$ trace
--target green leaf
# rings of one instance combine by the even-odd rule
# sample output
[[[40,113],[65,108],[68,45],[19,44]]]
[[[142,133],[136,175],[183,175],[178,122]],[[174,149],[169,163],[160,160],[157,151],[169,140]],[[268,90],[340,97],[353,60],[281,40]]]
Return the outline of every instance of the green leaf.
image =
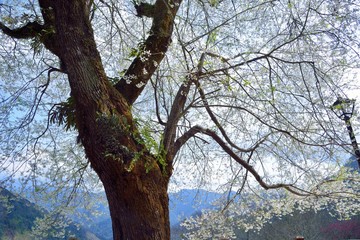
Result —
[[[243,80],[244,84],[242,85],[247,86],[251,85],[251,81],[250,81],[246,79]]]
[[[220,3],[219,0],[209,0],[209,3],[211,7],[217,7],[219,4]]]
[[[216,41],[218,34],[219,33],[215,30],[213,30],[209,35],[207,42],[209,44],[214,44]]]
[[[138,56],[139,52],[138,49],[134,48],[131,48],[131,50],[129,54],[129,57],[134,57]]]

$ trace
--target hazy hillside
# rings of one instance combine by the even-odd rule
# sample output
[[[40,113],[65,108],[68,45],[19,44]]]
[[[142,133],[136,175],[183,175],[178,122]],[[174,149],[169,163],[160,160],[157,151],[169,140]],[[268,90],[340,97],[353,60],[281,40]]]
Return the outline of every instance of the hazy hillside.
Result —
[[[360,239],[360,216],[347,221],[339,221],[332,217],[324,210],[320,212],[295,213],[293,216],[285,216],[281,219],[275,219],[270,223],[266,224],[260,232],[252,232],[248,233],[238,230],[236,235],[238,240],[246,239],[259,240],[288,239],[292,239],[296,235],[304,235],[306,240],[317,240]],[[34,220],[43,216],[44,210],[25,199],[17,196],[6,190],[0,187],[0,240],[31,240],[35,239],[30,233]],[[212,203],[221,197],[220,194],[209,192],[202,190],[184,190],[177,193],[170,193],[170,214],[172,229],[172,240],[180,240],[182,235],[187,231],[180,226],[180,222],[185,218],[195,214],[200,214],[202,209],[212,208]],[[78,231],[74,225],[67,228],[67,239],[71,234],[75,234],[78,239],[93,240],[112,240],[112,235],[111,222],[107,206],[99,204],[99,209],[105,213],[103,215],[93,218],[91,222],[87,221],[81,222],[81,218],[75,220],[87,228],[82,227]],[[60,238],[46,238],[47,240],[58,239]],[[86,214],[92,214],[85,212],[88,210],[81,210]],[[91,231],[85,229],[91,229]]]
[[[34,239],[30,234],[32,228],[34,224],[35,218],[42,218],[45,211],[40,207],[23,198],[16,195],[5,189],[0,187],[0,240],[17,239],[21,240]],[[222,195],[215,193],[209,192],[202,190],[185,190],[175,193],[170,193],[170,214],[171,224],[175,226],[179,225],[180,221],[202,210],[202,209],[211,208],[211,203]],[[100,204],[99,209],[104,212],[104,214],[92,219],[92,222],[83,222],[78,217],[73,219],[89,229],[91,229],[91,233],[82,228],[78,231],[75,226],[71,226],[67,229],[68,231],[67,237],[74,233],[79,239],[93,239],[108,240],[112,239],[112,235],[111,222],[107,208],[107,206]],[[90,215],[86,210],[82,213]],[[48,238],[51,239],[58,239],[56,238]]]
[[[188,189],[184,189],[176,193],[169,193],[170,204],[169,202],[170,208],[170,221],[172,226],[179,224],[183,220],[188,217],[204,209],[208,209],[213,208],[213,203],[223,195],[218,193],[210,192],[204,190]]]
[[[169,193],[170,203],[170,220],[173,232],[176,232],[181,221],[190,216],[199,212],[203,209],[207,209],[212,207],[212,203],[217,199],[223,195],[202,190],[184,189],[176,193]],[[106,206],[103,206],[100,208],[104,210],[104,215],[98,217],[92,220],[89,228],[95,233],[100,236],[105,240],[111,240],[112,238],[111,219],[110,221],[109,213]]]
[[[28,233],[31,229],[33,225],[34,220],[42,216],[42,211],[35,205],[25,199],[16,196],[10,192],[3,188],[0,188],[0,239],[20,239],[20,237],[25,238]]]
[[[34,221],[38,218],[42,218],[46,212],[38,206],[21,197],[20,197],[1,187],[0,188],[0,240],[20,240],[35,239],[31,234],[31,230],[34,225]],[[96,240],[101,239],[89,231],[83,228],[77,229],[77,227],[73,224],[66,228],[66,235],[65,239],[75,235],[78,239],[92,240]],[[53,237],[46,237],[47,240],[60,239]]]

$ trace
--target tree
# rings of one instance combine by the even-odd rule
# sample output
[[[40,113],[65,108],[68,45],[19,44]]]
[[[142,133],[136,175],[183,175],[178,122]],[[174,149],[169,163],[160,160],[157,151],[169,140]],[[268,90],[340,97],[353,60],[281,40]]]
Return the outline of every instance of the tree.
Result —
[[[36,77],[25,84],[34,82],[47,72],[45,83],[35,86],[36,92],[31,110],[19,127],[24,129],[32,122],[53,82],[65,75],[71,92],[68,99],[59,103],[49,101],[49,122],[64,124],[67,129],[77,129],[79,142],[83,146],[89,163],[103,184],[109,204],[113,228],[114,239],[170,239],[168,199],[167,189],[179,156],[182,160],[181,164],[189,168],[199,165],[200,170],[219,161],[234,174],[228,177],[228,187],[243,190],[246,182],[256,181],[263,189],[284,189],[301,197],[329,195],[329,192],[316,192],[327,182],[340,178],[337,167],[318,174],[319,168],[337,160],[349,147],[337,128],[337,124],[328,107],[336,95],[345,95],[346,85],[342,76],[359,65],[356,20],[358,16],[358,7],[354,1],[319,1],[311,0],[299,2],[287,1],[183,1],[179,0],[131,1],[39,0],[36,4],[31,1],[27,3],[3,3],[1,29],[6,40],[2,61],[9,61],[9,52],[20,52],[27,43],[35,50],[34,60],[42,70]],[[27,88],[23,87],[9,97],[4,97],[3,104],[18,99]],[[347,199],[358,195],[344,188],[338,195]],[[271,165],[275,160],[279,174],[276,178],[270,174]],[[50,53],[58,58],[58,66],[48,57]]]

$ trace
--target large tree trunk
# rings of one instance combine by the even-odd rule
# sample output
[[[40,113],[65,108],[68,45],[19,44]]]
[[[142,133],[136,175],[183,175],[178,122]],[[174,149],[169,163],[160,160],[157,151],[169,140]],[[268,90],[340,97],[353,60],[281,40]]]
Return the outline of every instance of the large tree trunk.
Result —
[[[114,239],[170,239],[170,228],[168,206],[168,198],[166,185],[161,177],[153,171],[148,172],[144,171],[138,174],[130,173],[119,173],[115,170],[104,173],[101,177],[103,183],[105,187],[110,209],[113,228]]]
[[[79,132],[79,138],[84,146],[86,154],[91,164],[103,183],[109,203],[113,229],[114,239],[170,239],[170,230],[167,189],[170,173],[166,173],[156,159],[147,150],[133,121],[128,100],[112,86],[107,80],[94,39],[92,29],[87,16],[84,12],[85,1],[75,1],[53,0],[51,3],[55,9],[57,41],[63,43],[59,58],[65,64],[71,88],[71,95],[75,101],[76,127]]]

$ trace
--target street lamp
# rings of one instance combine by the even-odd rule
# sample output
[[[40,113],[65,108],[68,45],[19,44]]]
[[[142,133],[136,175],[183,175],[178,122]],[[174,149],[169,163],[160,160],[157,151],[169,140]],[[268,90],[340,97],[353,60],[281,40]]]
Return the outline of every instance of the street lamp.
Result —
[[[359,167],[360,169],[360,151],[355,136],[350,120],[352,116],[354,111],[355,101],[354,99],[348,99],[339,97],[333,104],[331,107],[332,111],[342,120],[345,121],[346,126],[350,137],[351,143],[357,159]]]

